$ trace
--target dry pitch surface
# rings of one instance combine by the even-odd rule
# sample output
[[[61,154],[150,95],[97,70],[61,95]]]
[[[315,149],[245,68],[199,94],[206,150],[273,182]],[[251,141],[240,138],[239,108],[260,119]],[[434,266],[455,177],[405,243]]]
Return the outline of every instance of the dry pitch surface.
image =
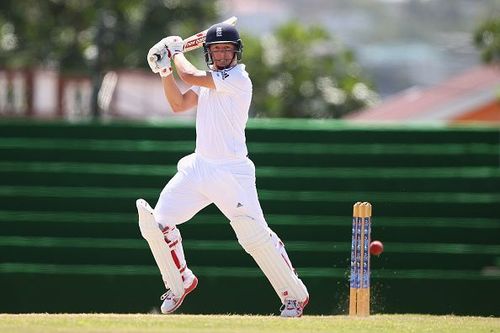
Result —
[[[0,314],[0,332],[28,333],[59,332],[86,333],[94,332],[107,333],[119,333],[136,332],[147,333],[160,332],[164,333],[183,332],[221,332],[240,333],[245,332],[268,333],[322,332],[363,333],[375,333],[379,332],[390,333],[422,332],[437,333],[443,332],[450,333],[500,333],[500,318],[417,315],[373,315],[368,318],[352,318],[345,316],[305,316],[299,319],[284,319],[274,316],[209,315],[171,315],[167,316],[147,314]]]

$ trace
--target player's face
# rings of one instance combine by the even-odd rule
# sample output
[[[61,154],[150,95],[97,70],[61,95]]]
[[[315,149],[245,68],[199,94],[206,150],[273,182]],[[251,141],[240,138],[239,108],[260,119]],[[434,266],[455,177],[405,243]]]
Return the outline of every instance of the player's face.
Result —
[[[233,61],[236,61],[235,53],[236,49],[235,45],[231,43],[222,43],[218,44],[214,44],[210,45],[210,50],[211,54],[214,64],[217,69],[222,69],[227,67],[233,64]]]

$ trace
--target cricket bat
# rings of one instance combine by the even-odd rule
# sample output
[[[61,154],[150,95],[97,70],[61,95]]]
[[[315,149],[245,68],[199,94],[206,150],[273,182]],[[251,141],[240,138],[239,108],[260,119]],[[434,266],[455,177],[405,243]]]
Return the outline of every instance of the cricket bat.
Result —
[[[202,46],[206,39],[206,36],[208,29],[207,29],[200,32],[185,39],[184,40],[183,52],[189,52],[199,48],[202,47]],[[228,19],[220,23],[232,24],[230,25],[236,25],[237,20],[237,16],[233,16]],[[162,59],[160,54],[154,54],[150,56],[155,58],[149,59],[153,61]]]

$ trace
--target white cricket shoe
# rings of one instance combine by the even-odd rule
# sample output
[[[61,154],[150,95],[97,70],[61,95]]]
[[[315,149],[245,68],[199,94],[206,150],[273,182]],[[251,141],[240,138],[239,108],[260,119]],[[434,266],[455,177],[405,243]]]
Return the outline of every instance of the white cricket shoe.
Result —
[[[172,291],[169,288],[160,298],[163,302],[160,309],[163,314],[168,314],[174,312],[178,308],[179,308],[183,301],[185,297],[197,287],[198,281],[197,277],[192,273],[190,280],[192,280],[185,283],[185,288],[183,296],[178,296],[174,295]]]
[[[296,300],[286,299],[280,309],[281,313],[281,317],[301,317],[304,309],[307,304],[309,299],[307,298],[304,302],[300,302]]]

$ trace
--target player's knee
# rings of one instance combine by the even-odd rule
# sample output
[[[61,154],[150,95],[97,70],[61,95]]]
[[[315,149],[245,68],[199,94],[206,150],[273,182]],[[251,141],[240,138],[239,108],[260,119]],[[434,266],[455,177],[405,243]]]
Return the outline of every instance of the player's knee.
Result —
[[[266,223],[252,218],[251,216],[242,215],[234,218],[230,223],[232,227],[236,234],[239,244],[244,248],[246,252],[251,253],[263,245],[271,240],[271,236],[270,231]]]
[[[161,223],[158,218],[153,208],[143,199],[140,199],[136,201],[139,217],[139,221],[138,221],[141,234],[146,240],[159,239],[160,237],[168,240],[166,241],[171,241],[180,240],[181,236],[179,231],[175,225],[171,225],[166,223]]]
[[[148,203],[143,199],[139,199],[136,201],[137,211],[138,209],[139,222],[138,220],[139,227],[142,237],[148,240],[156,239],[162,235],[162,232],[160,227],[156,221],[154,215],[154,211]]]

